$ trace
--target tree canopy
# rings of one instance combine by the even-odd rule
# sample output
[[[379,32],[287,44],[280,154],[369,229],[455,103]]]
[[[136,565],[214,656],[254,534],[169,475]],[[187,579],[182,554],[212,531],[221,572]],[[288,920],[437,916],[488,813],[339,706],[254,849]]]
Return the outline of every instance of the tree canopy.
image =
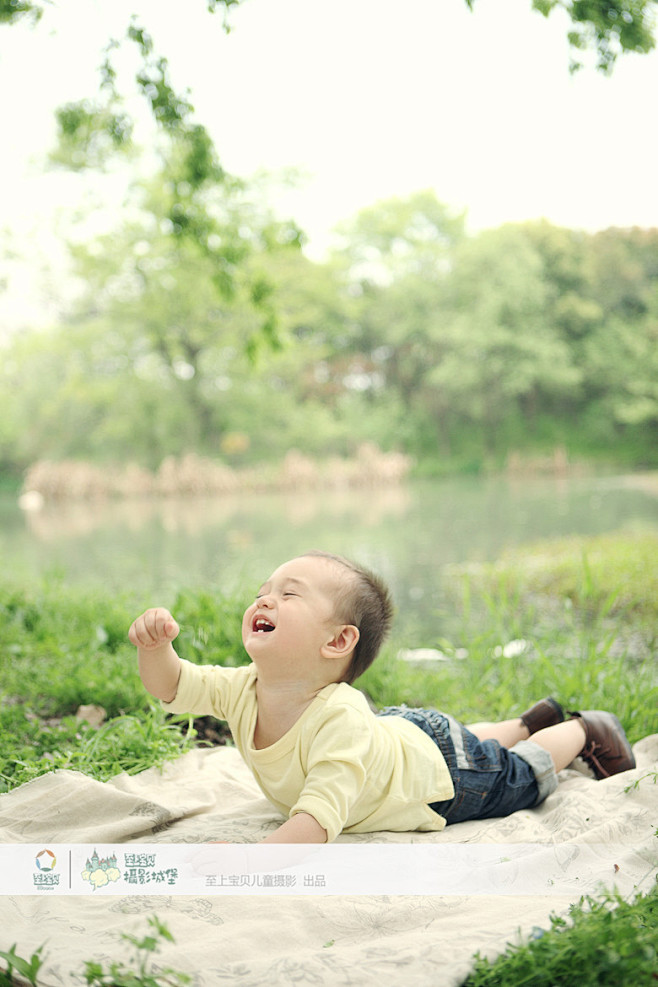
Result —
[[[197,120],[188,94],[175,91],[166,59],[157,53],[146,28],[133,17],[122,39],[110,39],[103,53],[98,94],[58,109],[59,139],[52,161],[71,169],[99,168],[115,156],[136,153],[133,131],[114,64],[119,46],[133,45],[140,61],[135,81],[156,123],[156,166],[148,180],[134,183],[136,209],[123,215],[114,231],[73,251],[85,292],[50,332],[26,333],[9,341],[0,368],[0,385],[8,397],[0,424],[0,466],[17,473],[38,457],[135,457],[149,466],[184,450],[222,456],[233,462],[279,456],[293,445],[309,453],[351,451],[364,440],[403,450],[434,469],[456,457],[461,467],[501,461],[511,449],[578,443],[580,451],[614,449],[634,463],[654,462],[658,408],[658,231],[633,229],[584,234],[542,222],[508,225],[468,237],[463,220],[428,191],[375,204],[344,225],[342,249],[324,263],[313,263],[299,249],[304,235],[294,222],[276,219],[264,200],[239,179],[226,173],[206,129]],[[558,6],[572,19],[575,52],[594,51],[601,71],[610,72],[619,53],[653,48],[655,0],[531,0],[546,17]],[[0,25],[42,16],[47,0],[0,0]],[[241,0],[207,0],[208,11],[229,13]]]
[[[567,36],[574,53],[571,69],[581,68],[580,56],[590,50],[596,54],[598,69],[606,73],[611,71],[619,55],[627,52],[646,53],[655,47],[655,30],[656,0],[531,0],[532,8],[547,17],[556,9],[562,10],[572,24]],[[50,4],[50,0],[0,0],[0,24],[10,24],[27,18],[36,24]],[[231,9],[242,4],[247,0],[204,0],[210,14],[222,8],[224,12],[224,25],[229,28],[228,15]],[[477,11],[477,0],[464,0],[471,11]]]
[[[572,28],[567,35],[573,54],[570,70],[574,71],[582,67],[581,57],[584,52],[593,51],[597,59],[597,68],[604,73],[611,72],[618,56],[626,52],[647,53],[655,47],[655,26],[656,0],[531,0],[534,9],[547,16],[556,8],[563,10],[572,22]]]
[[[162,174],[166,179],[160,205],[165,229],[176,241],[185,242],[210,264],[215,288],[226,297],[237,291],[250,251],[249,243],[237,237],[225,238],[209,205],[220,185],[236,181],[225,172],[208,130],[197,119],[188,93],[178,92],[171,82],[168,59],[157,52],[147,29],[135,12],[125,28],[124,36],[108,39],[101,57],[98,92],[57,108],[58,142],[51,155],[51,163],[70,169],[103,168],[112,157],[137,153],[133,141],[135,122],[127,110],[125,96],[116,66],[116,54],[125,46],[132,46],[138,57],[134,83],[149,108],[159,134]],[[531,0],[532,7],[546,17],[559,7],[574,26],[568,37],[575,53],[596,52],[598,69],[610,72],[620,52],[648,52],[655,44],[654,36],[656,0]],[[0,26],[27,20],[36,25],[52,7],[51,0],[0,0]],[[269,303],[270,289],[264,279],[258,277],[251,286],[252,304],[261,311],[263,339],[273,341],[276,330],[275,310]],[[223,11],[225,28],[228,32],[230,11],[247,0],[204,0],[209,14]],[[301,246],[302,232],[289,222],[286,234],[291,242]],[[387,216],[378,216],[380,244],[385,241]],[[476,0],[464,0],[476,17]],[[436,218],[426,213],[425,220],[436,228]],[[413,241],[424,233],[408,229]],[[379,249],[371,237],[369,250]],[[574,57],[573,68],[581,63]]]
[[[108,155],[130,147],[134,123],[125,110],[117,79],[114,55],[125,44],[135,44],[141,57],[135,80],[139,90],[145,98],[159,127],[185,149],[180,156],[181,173],[194,189],[206,181],[221,178],[222,172],[211,141],[204,127],[193,120],[193,108],[186,95],[175,91],[170,82],[167,58],[156,53],[146,26],[135,12],[122,37],[108,39],[102,58],[98,94],[61,107],[57,113],[60,136],[59,161],[75,168],[100,165]],[[570,68],[573,72],[582,67],[585,53],[595,53],[597,69],[610,74],[619,55],[630,52],[645,53],[655,48],[655,20],[657,0],[531,0],[532,8],[547,18],[556,9],[561,10],[572,24],[567,36],[573,53]],[[51,5],[50,0],[0,0],[0,26],[27,20],[37,24]],[[247,0],[204,0],[210,15],[223,9],[225,30],[229,30],[229,12]],[[465,0],[466,5],[477,16],[477,0]]]
[[[0,368],[0,390],[6,395],[0,431],[0,464],[15,473],[36,459],[89,458],[156,466],[167,456],[195,452],[238,465],[279,459],[292,447],[315,456],[352,454],[364,441],[412,455],[425,470],[500,466],[512,451],[530,454],[562,446],[572,455],[603,455],[634,465],[657,465],[655,436],[658,425],[658,230],[612,229],[591,235],[541,221],[513,224],[467,236],[458,217],[428,192],[382,203],[357,215],[344,229],[342,248],[326,262],[314,262],[276,236],[279,226],[248,190],[223,187],[213,207],[225,226],[251,229],[250,253],[231,297],[213,290],[213,259],[201,257],[189,241],[171,239],[156,220],[167,198],[162,175],[147,187],[147,208],[96,241],[76,248],[76,263],[87,290],[53,330],[17,335],[7,343]],[[260,357],[250,363],[243,341],[258,335],[259,318],[249,293],[256,276],[267,281],[278,317],[278,349],[260,349]]]

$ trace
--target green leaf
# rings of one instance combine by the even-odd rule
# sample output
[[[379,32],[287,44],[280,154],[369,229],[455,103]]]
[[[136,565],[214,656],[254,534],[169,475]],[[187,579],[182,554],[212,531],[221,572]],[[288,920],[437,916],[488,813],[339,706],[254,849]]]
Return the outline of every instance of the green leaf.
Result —
[[[30,982],[30,984],[36,987],[36,977],[43,962],[41,958],[41,953],[44,947],[42,946],[37,949],[29,961],[21,957],[16,954],[16,943],[6,952],[0,950],[0,957],[4,959],[8,964],[7,974],[11,974],[14,970]],[[14,983],[10,978],[9,983]]]

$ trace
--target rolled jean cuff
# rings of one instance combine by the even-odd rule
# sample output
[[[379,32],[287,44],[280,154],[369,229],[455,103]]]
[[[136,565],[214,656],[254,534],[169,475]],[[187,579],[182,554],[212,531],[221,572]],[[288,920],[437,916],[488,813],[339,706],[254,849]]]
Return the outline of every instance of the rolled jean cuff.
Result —
[[[535,777],[538,788],[538,796],[535,805],[541,804],[558,786],[558,780],[551,754],[538,744],[528,740],[522,740],[509,750],[525,761],[530,767]]]

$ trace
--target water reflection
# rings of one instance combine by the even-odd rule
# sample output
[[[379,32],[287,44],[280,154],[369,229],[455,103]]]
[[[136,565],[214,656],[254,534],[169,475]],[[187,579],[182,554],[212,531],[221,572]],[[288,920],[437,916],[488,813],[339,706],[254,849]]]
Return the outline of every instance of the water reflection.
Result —
[[[109,592],[129,590],[146,604],[170,602],[180,588],[217,587],[224,591],[250,592],[283,560],[314,547],[352,556],[377,570],[390,582],[398,607],[397,627],[407,647],[432,646],[444,624],[442,585],[448,564],[494,560],[506,549],[522,543],[572,534],[596,534],[635,524],[658,526],[658,499],[645,489],[629,489],[624,479],[547,478],[513,479],[458,479],[365,490],[233,495],[210,499],[114,501],[47,506],[37,513],[21,514],[14,499],[0,498],[0,547],[5,571],[24,581],[56,570],[69,584],[99,584]]]
[[[367,494],[346,490],[332,490],[322,494],[306,491],[302,494],[264,494],[226,495],[219,498],[172,498],[130,499],[118,501],[86,501],[50,504],[37,512],[29,512],[24,515],[25,526],[32,536],[45,543],[89,536],[100,529],[115,528],[130,532],[138,532],[154,523],[170,534],[185,534],[194,538],[211,528],[253,525],[254,515],[278,516],[291,528],[300,528],[326,517],[346,517],[372,528],[395,516],[403,516],[409,510],[411,495],[409,488],[396,486],[389,489],[368,490]],[[250,540],[249,532],[245,526],[240,538]]]

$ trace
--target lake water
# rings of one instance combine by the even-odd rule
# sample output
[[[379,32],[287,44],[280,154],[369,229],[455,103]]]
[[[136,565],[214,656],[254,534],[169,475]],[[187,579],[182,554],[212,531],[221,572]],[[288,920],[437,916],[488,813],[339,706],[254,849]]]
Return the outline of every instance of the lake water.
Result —
[[[290,494],[253,494],[209,500],[165,500],[48,506],[38,513],[23,514],[12,497],[0,497],[0,550],[4,575],[21,583],[46,575],[56,575],[70,585],[99,585],[111,593],[119,590],[133,593],[144,605],[171,604],[177,589],[206,587],[245,593],[245,601],[279,563],[313,547],[349,556],[379,571],[392,587],[398,610],[394,637],[411,647],[431,646],[435,637],[447,632],[438,625],[442,583],[450,564],[497,560],[505,549],[538,540],[573,534],[593,535],[630,527],[658,527],[658,497],[634,488],[626,478],[539,478],[457,479],[417,482],[384,490]]]

